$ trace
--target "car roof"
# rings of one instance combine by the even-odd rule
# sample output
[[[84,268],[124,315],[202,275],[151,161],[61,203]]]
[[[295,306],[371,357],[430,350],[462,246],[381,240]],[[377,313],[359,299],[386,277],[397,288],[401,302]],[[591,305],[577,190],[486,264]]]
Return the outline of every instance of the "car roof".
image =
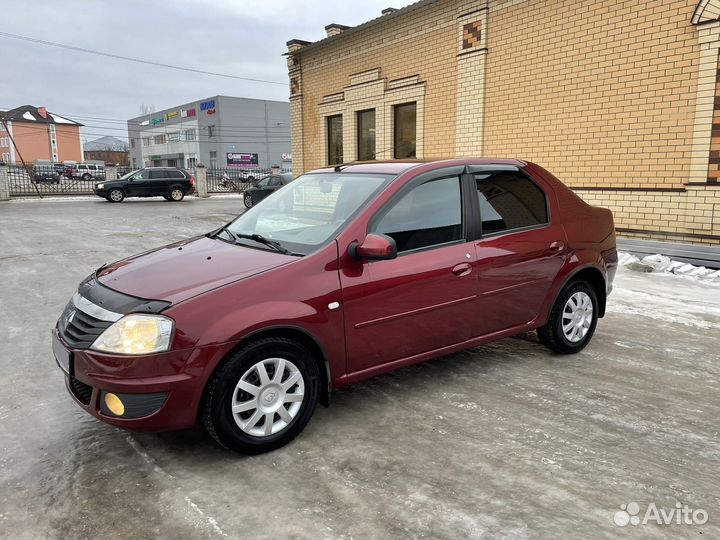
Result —
[[[525,167],[527,163],[523,161],[515,159],[467,157],[467,158],[432,159],[420,160],[392,160],[382,161],[352,162],[335,166],[319,168],[308,172],[309,173],[329,173],[333,172],[354,173],[399,174],[408,170],[430,164],[437,164],[438,168],[444,166],[467,165],[513,165],[520,168]]]

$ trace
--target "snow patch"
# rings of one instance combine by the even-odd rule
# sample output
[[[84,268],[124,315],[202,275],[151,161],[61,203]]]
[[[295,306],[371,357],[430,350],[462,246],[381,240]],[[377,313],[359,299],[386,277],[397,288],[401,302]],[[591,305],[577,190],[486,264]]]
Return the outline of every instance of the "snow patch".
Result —
[[[60,116],[50,113],[49,113],[55,122],[55,123],[66,124],[73,124],[76,123],[72,121]]]
[[[651,273],[666,274],[673,274],[679,276],[700,280],[704,283],[720,284],[720,270],[709,269],[703,266],[696,266],[691,264],[673,260],[666,256],[658,254],[646,256],[641,259],[633,255],[626,253],[619,253],[618,265],[622,267],[626,267],[631,270]]]
[[[209,524],[214,531],[224,537],[227,537],[227,534],[220,528],[216,519],[211,516],[205,514],[202,509],[187,496],[185,496],[185,500],[192,509],[203,519]]]
[[[29,112],[25,112],[23,115],[23,118],[27,120],[34,121],[37,119]]]

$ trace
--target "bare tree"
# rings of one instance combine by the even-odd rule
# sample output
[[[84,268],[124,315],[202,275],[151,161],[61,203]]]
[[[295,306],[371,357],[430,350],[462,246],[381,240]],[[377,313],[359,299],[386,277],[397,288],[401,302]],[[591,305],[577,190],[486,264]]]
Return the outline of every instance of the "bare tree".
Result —
[[[146,104],[144,103],[140,105],[141,115],[146,115],[155,112],[156,108],[153,104]]]

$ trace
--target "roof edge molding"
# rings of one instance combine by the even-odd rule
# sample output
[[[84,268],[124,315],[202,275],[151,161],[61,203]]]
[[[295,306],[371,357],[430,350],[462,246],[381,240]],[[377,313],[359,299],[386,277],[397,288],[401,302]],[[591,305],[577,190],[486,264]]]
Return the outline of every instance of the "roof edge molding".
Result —
[[[706,23],[715,22],[720,20],[720,0],[700,0],[694,12],[692,19],[692,24],[699,25]]]

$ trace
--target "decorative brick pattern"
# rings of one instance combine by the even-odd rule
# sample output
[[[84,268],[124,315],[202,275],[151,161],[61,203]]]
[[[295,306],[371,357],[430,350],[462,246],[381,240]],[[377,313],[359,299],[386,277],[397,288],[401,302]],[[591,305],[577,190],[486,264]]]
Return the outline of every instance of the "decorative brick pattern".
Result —
[[[293,96],[298,95],[300,92],[300,79],[297,75],[296,77],[292,77],[290,80],[290,95]]]
[[[714,105],[712,124],[710,151],[708,163],[707,183],[717,183],[720,176],[720,62],[716,74],[716,79]]]
[[[477,46],[481,42],[482,34],[482,21],[475,21],[463,25],[463,40],[462,49],[468,49]]]

